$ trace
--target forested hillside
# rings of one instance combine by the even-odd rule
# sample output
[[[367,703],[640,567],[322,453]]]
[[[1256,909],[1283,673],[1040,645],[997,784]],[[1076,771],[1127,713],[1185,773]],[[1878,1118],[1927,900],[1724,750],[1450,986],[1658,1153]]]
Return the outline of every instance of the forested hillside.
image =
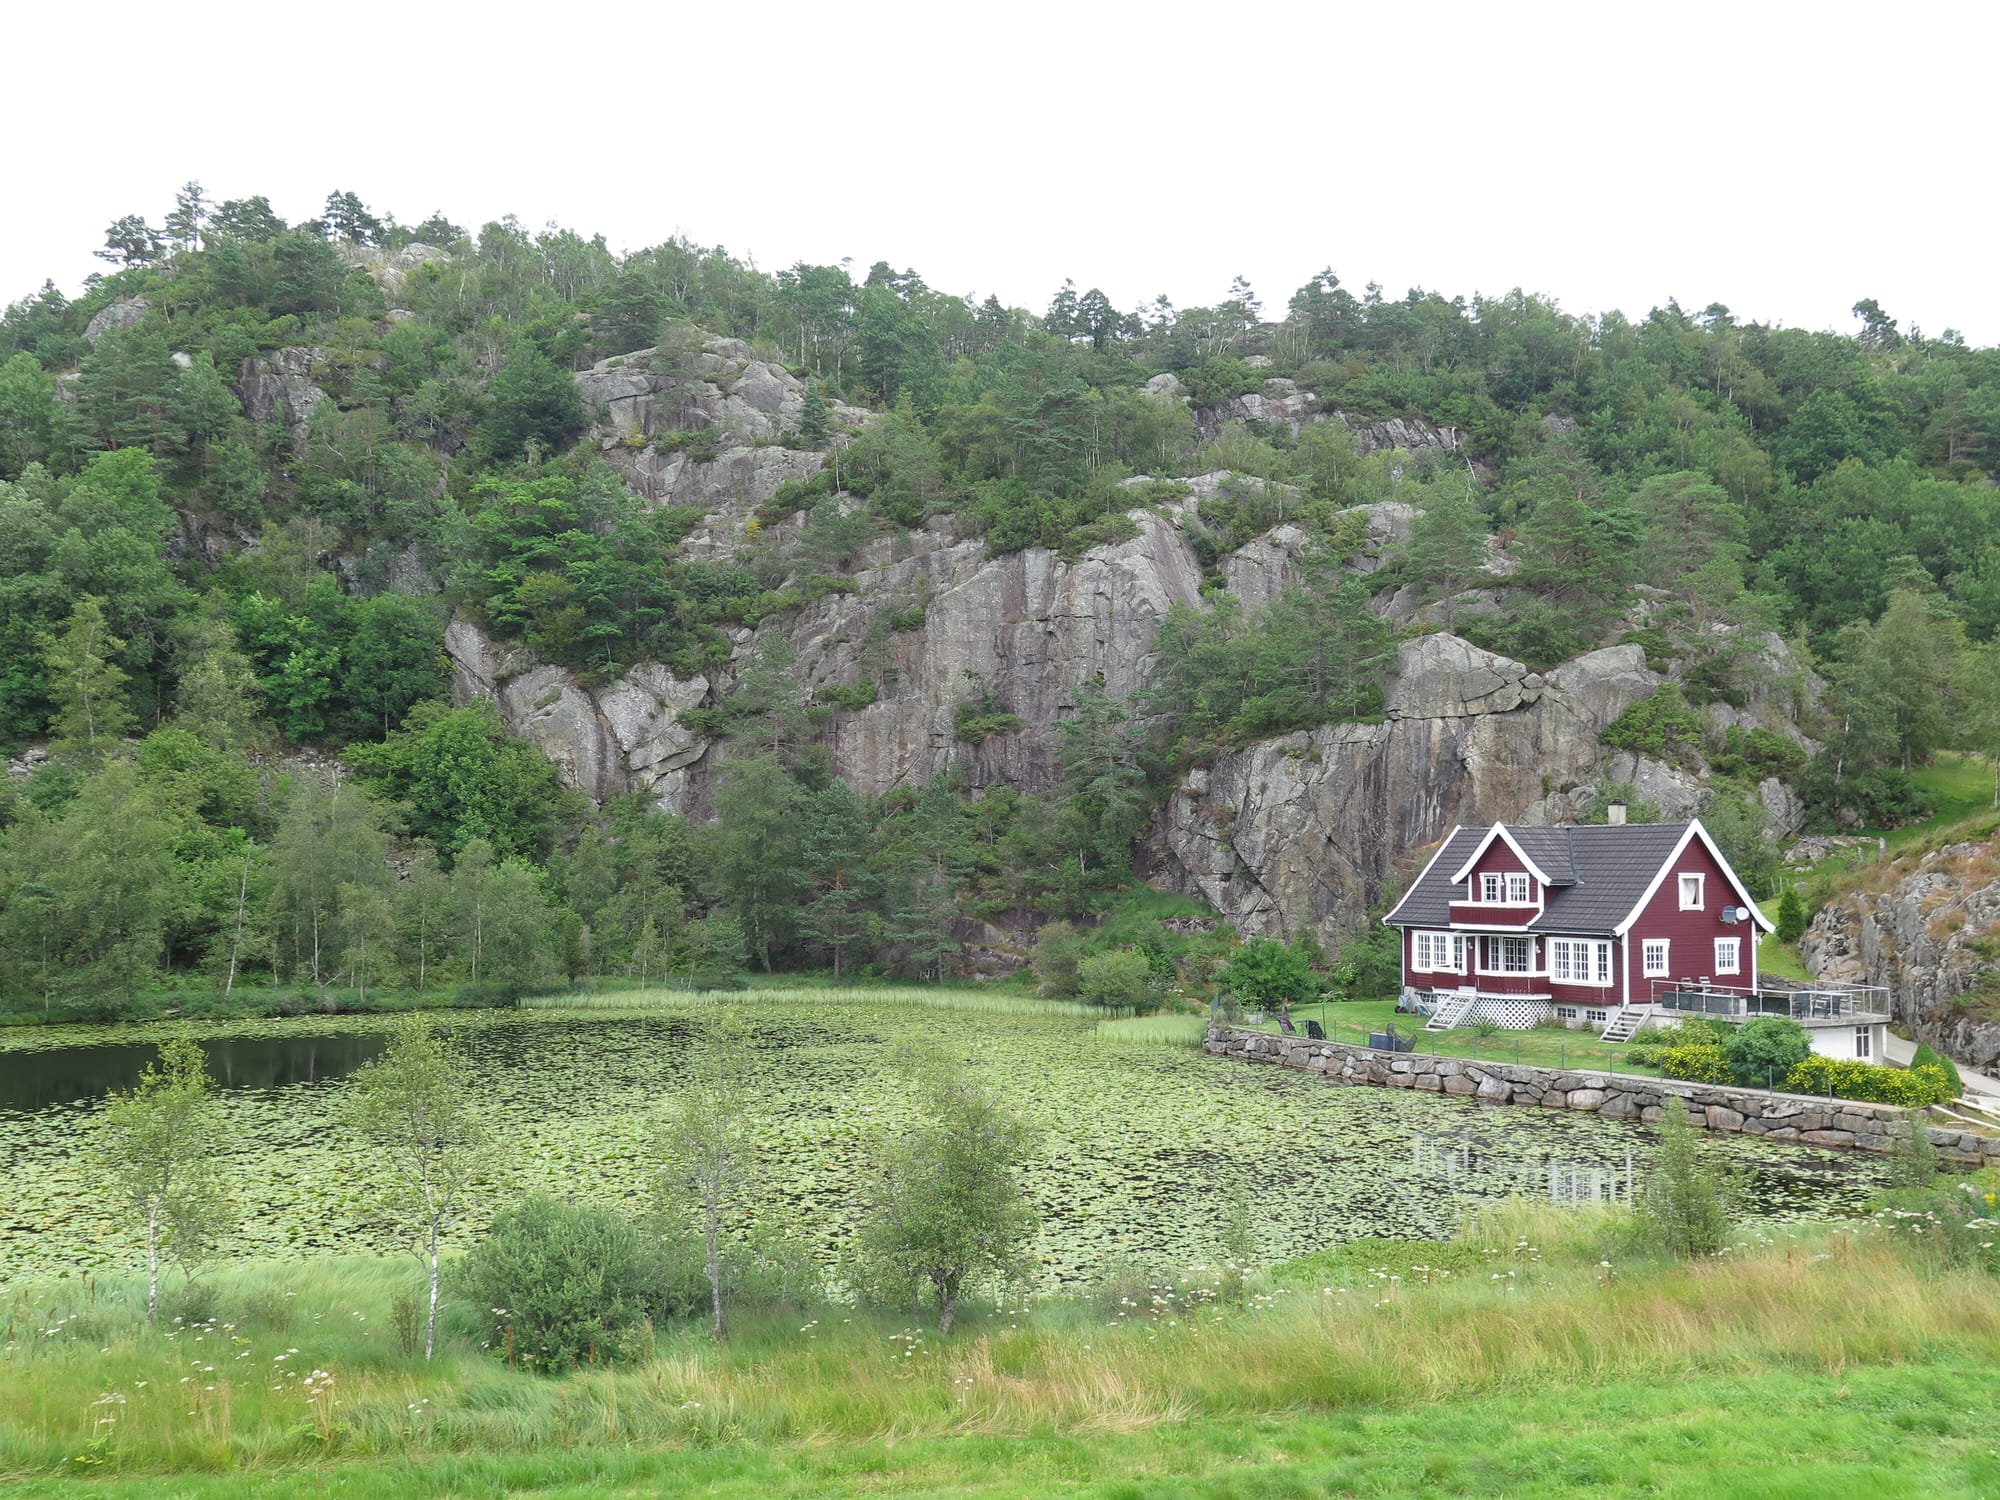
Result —
[[[608,973],[714,975],[748,964],[939,975],[988,937],[1130,906],[1134,864],[1189,863],[1190,822],[1235,862],[1256,836],[1191,800],[1265,758],[1335,765],[1371,723],[1595,702],[1539,734],[1585,739],[1559,783],[1510,786],[1506,815],[1589,816],[1609,796],[1684,795],[1758,868],[1787,823],[1893,822],[1924,810],[1908,770],[1938,749],[2000,743],[2000,352],[1908,329],[1865,299],[1847,333],[1764,327],[1718,306],[1581,317],[1539,298],[1350,289],[1329,269],[1270,308],[1239,280],[1214,307],[1120,309],[1067,283],[1040,315],[939,291],[888,261],[776,271],[680,239],[622,257],[573,230],[399,222],[338,191],[319,220],[288,226],[259,198],[215,204],[189,183],[159,228],[134,215],[109,228],[103,273],[73,302],[48,285],[0,317],[0,743],[0,996],[32,1014],[122,1014],[157,997],[280,985],[306,998],[451,985],[477,994]],[[1155,987],[1197,969],[1223,939],[1125,909],[1100,940],[1137,950]],[[1176,880],[1265,930],[1350,929],[1396,848],[1357,875],[1334,915],[1216,896],[1198,870]],[[1464,682],[1497,674],[1515,690],[1465,707]]]

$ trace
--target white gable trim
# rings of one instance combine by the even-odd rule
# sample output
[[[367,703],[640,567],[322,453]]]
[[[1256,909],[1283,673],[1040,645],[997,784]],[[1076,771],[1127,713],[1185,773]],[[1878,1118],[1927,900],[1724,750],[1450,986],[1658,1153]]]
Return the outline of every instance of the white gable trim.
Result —
[[[1496,822],[1481,841],[1472,854],[1452,877],[1450,883],[1457,884],[1465,881],[1496,837],[1503,839],[1534,877],[1545,886],[1553,884],[1552,880],[1525,852],[1503,824]]]
[[[1440,843],[1438,848],[1414,881],[1410,885],[1396,907],[1381,919],[1384,925],[1396,925],[1397,915],[1410,898],[1422,885],[1432,868],[1462,830],[1464,825],[1455,825]]]
[[[1750,913],[1752,924],[1766,932],[1775,932],[1775,923],[1765,916],[1752,898],[1720,849],[1697,818],[1691,821],[1669,856],[1663,860],[1651,881],[1633,907],[1612,931],[1621,937],[1627,934],[1658,891],[1692,840],[1698,836],[1728,881],[1739,901]]]

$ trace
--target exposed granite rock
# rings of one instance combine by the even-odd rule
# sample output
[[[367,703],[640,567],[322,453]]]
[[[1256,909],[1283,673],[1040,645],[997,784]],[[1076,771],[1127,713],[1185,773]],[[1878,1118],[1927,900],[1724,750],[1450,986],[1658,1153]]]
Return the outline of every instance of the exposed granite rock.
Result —
[[[690,770],[708,752],[710,742],[681,723],[681,716],[708,701],[711,685],[705,676],[683,681],[658,664],[640,664],[609,684],[587,689],[560,667],[538,664],[489,640],[474,624],[461,618],[448,625],[444,645],[454,667],[454,695],[460,703],[480,696],[495,701],[510,729],[543,750],[561,769],[564,781],[597,799],[630,789],[647,792],[669,811],[688,812],[694,796]]]
[[[712,337],[684,348],[660,346],[609,358],[576,375],[577,391],[587,410],[601,415],[607,449],[641,440],[650,442],[671,434],[711,434],[720,447],[779,441],[797,429],[807,385],[783,366],[755,358],[742,340]],[[871,418],[866,411],[830,401],[828,414],[834,426],[858,429]]]
[[[151,306],[147,298],[131,298],[110,302],[92,316],[85,328],[83,336],[87,341],[95,342],[109,331],[130,329],[142,322]]]
[[[872,706],[841,714],[832,732],[836,766],[860,791],[875,795],[897,784],[921,786],[946,765],[963,761],[975,785],[1046,786],[1054,777],[1054,726],[1082,682],[1099,677],[1113,700],[1128,701],[1152,680],[1158,624],[1173,603],[1198,606],[1201,568],[1181,533],[1166,517],[1135,509],[1136,538],[1091,549],[1073,564],[1040,547],[988,559],[982,544],[936,530],[912,536],[913,555],[862,570],[853,593],[829,595],[810,605],[786,626],[801,672],[812,688],[873,680],[880,696]],[[970,695],[974,680],[983,681],[1024,726],[970,747],[954,741],[954,707]],[[871,643],[871,627],[887,602],[924,603],[923,627]]]
[[[1220,567],[1226,589],[1238,599],[1246,614],[1269,603],[1285,590],[1302,582],[1298,564],[1312,539],[1304,529],[1287,522],[1252,540],[1222,560]],[[1415,518],[1422,512],[1405,502],[1388,501],[1352,508],[1344,514],[1362,517],[1366,528],[1360,551],[1344,565],[1350,573],[1373,574],[1386,565],[1393,548],[1408,541]]]
[[[1547,823],[1576,813],[1551,794],[1595,783],[1607,754],[1597,743],[1600,729],[1658,684],[1635,647],[1614,647],[1576,659],[1546,677],[1450,636],[1435,633],[1404,643],[1382,723],[1336,725],[1262,741],[1194,771],[1169,798],[1156,823],[1162,879],[1205,900],[1248,932],[1275,933],[1310,928],[1329,939],[1356,927],[1402,855],[1435,843],[1454,826],[1505,819]]]
[[[399,297],[406,287],[410,273],[424,265],[450,259],[450,253],[445,249],[420,242],[413,242],[396,251],[384,252],[372,247],[347,247],[350,258],[370,276],[387,297],[393,299]]]
[[[1448,425],[1439,427],[1414,419],[1394,418],[1376,422],[1365,422],[1346,413],[1337,412],[1331,415],[1354,435],[1356,449],[1364,454],[1382,450],[1402,450],[1417,454],[1427,453],[1457,455],[1463,449],[1468,436],[1463,429]]]
[[[311,381],[312,370],[326,358],[323,349],[295,346],[276,350],[266,357],[251,356],[243,361],[237,390],[246,418],[259,424],[283,419],[297,443],[308,434],[313,413],[328,394]]]
[[[705,517],[683,550],[692,557],[727,558],[743,543],[749,516],[785,483],[808,479],[824,466],[825,451],[782,445],[794,434],[803,410],[806,385],[781,365],[758,359],[741,339],[709,338],[681,347],[660,346],[606,359],[575,376],[580,399],[596,419],[601,454],[639,496],[657,504],[700,507]],[[872,419],[866,410],[828,402],[836,446]]]
[[[1233,421],[1251,422],[1272,428],[1283,428],[1294,437],[1311,420],[1318,405],[1318,398],[1311,393],[1299,392],[1291,380],[1266,380],[1263,391],[1235,396],[1217,404],[1197,409],[1195,413],[1197,429],[1203,437],[1212,439],[1226,423]]]
[[[2000,1062],[2000,839],[1950,845],[1913,860],[1895,862],[1899,877],[1886,890],[1853,892],[1819,911],[1800,945],[1811,972],[1824,980],[1871,983],[1889,987],[1893,1016],[1942,1053],[1981,1071],[1993,1071]]]

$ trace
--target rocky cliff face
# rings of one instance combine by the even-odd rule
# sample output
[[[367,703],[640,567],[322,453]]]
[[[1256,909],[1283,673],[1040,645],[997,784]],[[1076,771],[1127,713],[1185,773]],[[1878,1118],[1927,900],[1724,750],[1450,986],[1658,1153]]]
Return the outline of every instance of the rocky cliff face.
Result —
[[[598,800],[623,791],[645,791],[669,811],[688,812],[693,800],[691,768],[705,756],[711,743],[684,724],[680,716],[710,700],[711,684],[705,676],[682,680],[657,663],[642,663],[609,684],[587,689],[562,667],[537,664],[493,643],[472,623],[458,618],[447,627],[444,646],[453,665],[455,695],[460,703],[481,697],[495,702],[511,731],[539,747],[561,769],[564,781]]]
[[[277,349],[265,357],[252,356],[243,360],[237,388],[246,418],[259,425],[284,420],[295,443],[302,443],[308,434],[314,410],[329,397],[312,379],[313,370],[326,359],[323,349],[295,346]]]
[[[1403,645],[1381,723],[1336,725],[1259,742],[1190,774],[1161,810],[1156,829],[1162,878],[1207,901],[1246,931],[1279,934],[1311,928],[1325,938],[1355,928],[1404,853],[1439,841],[1454,825],[1506,819],[1534,824],[1565,821],[1590,808],[1596,783],[1668,771],[1600,748],[1599,731],[1660,683],[1636,646],[1614,647],[1577,658],[1545,676],[1446,634],[1430,634]]]
[[[958,757],[967,762],[974,785],[1046,786],[1054,780],[1055,727],[1077,686],[1099,677],[1113,699],[1128,700],[1152,681],[1159,624],[1172,604],[1198,606],[1202,570],[1178,524],[1149,512],[1135,510],[1136,538],[1093,549],[1072,564],[1043,547],[987,559],[982,543],[926,532],[910,556],[862,570],[854,594],[829,596],[804,610],[788,627],[801,670],[813,687],[873,680],[880,696],[873,705],[840,716],[832,737],[836,764],[857,790],[876,795],[898,784],[920,786]],[[954,742],[954,708],[982,685],[1023,722],[1019,729],[971,747]],[[922,626],[877,643],[870,638],[885,599],[923,605]]]
[[[1357,926],[1401,857],[1467,821],[1563,822],[1590,809],[1598,783],[1628,783],[1671,818],[1693,814],[1708,791],[1700,776],[1600,747],[1600,730],[1660,684],[1636,646],[1592,652],[1544,676],[1441,632],[1404,645],[1381,724],[1331,726],[1250,745],[1189,776],[1161,810],[1149,852],[1153,877],[1205,899],[1246,931],[1337,933]],[[1079,684],[1099,678],[1112,698],[1129,701],[1153,681],[1160,621],[1175,604],[1202,608],[1203,569],[1192,545],[1204,502],[1224,492],[1227,474],[1190,479],[1184,498],[1128,512],[1137,534],[1070,560],[1038,547],[996,557],[944,521],[871,543],[856,560],[849,591],[828,593],[762,632],[783,631],[805,693],[874,701],[829,713],[824,732],[839,774],[870,796],[961,766],[972,784],[1043,788],[1054,784],[1057,726]],[[785,482],[816,473],[826,455],[794,446],[805,386],[736,340],[710,339],[676,350],[648,350],[601,363],[576,377],[605,457],[649,500],[701,506],[705,520],[686,544],[691,556],[731,557],[745,541],[749,516]],[[506,652],[462,620],[447,635],[460,698],[491,697],[514,730],[538,745],[593,798],[637,789],[675,812],[703,815],[721,753],[686,718],[727,697],[760,636],[738,631],[729,665],[688,681],[649,663],[599,687]],[[1283,524],[1220,561],[1224,584],[1251,610],[1294,583],[1306,533]],[[1410,506],[1365,507],[1366,539],[1350,570],[1371,574],[1410,533]],[[989,692],[1020,724],[972,745],[956,739],[956,705]],[[1457,450],[1457,433],[1381,424],[1380,443]],[[835,406],[835,427],[857,429],[869,414]],[[1158,378],[1156,397],[1181,399]]]
[[[806,385],[783,366],[755,358],[746,342],[708,337],[686,346],[644,349],[602,361],[575,377],[579,396],[593,418],[602,455],[640,496],[663,505],[696,505],[706,512],[704,523],[688,543],[691,555],[731,556],[753,511],[787,482],[802,480],[820,471],[826,454],[799,444],[795,435],[804,407]],[[829,402],[829,420],[841,442],[869,421],[870,412]]]
[[[1940,1052],[1981,1070],[1991,1071],[2000,1060],[2000,839],[1945,846],[1919,859],[1898,861],[1891,867],[1896,877],[1885,889],[1858,891],[1829,904],[1816,916],[1800,946],[1813,974],[1825,980],[1887,985],[1896,1018]]]

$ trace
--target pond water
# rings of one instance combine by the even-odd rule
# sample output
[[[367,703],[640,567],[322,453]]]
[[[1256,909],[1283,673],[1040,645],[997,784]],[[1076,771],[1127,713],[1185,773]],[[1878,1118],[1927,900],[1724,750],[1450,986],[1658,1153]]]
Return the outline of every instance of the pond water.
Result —
[[[795,993],[731,997],[752,1041],[762,1191],[756,1213],[834,1255],[850,1230],[873,1141],[914,1118],[895,1056],[910,1043],[958,1056],[1039,1130],[1029,1186],[1044,1215],[1039,1251],[1048,1282],[1094,1276],[1112,1259],[1143,1258],[1178,1266],[1216,1253],[1226,1208],[1240,1196],[1251,1204],[1264,1257],[1278,1260],[1360,1236],[1443,1237],[1478,1205],[1519,1191],[1566,1201],[1623,1201],[1652,1156],[1652,1131],[1584,1114],[1486,1106],[1452,1097],[1335,1085],[1302,1073],[1208,1058],[1192,1048],[1101,1038],[1088,1018]],[[675,1089],[709,1001],[692,999],[632,1012],[531,1011],[455,1014],[444,1021],[474,1062],[476,1104],[504,1149],[456,1239],[463,1244],[494,1211],[531,1190],[632,1207],[649,1196],[648,1127]],[[276,1257],[403,1248],[380,1207],[377,1165],[337,1120],[338,1078],[381,1048],[390,1021],[321,1017],[194,1027],[227,1082],[218,1152],[235,1198],[228,1253]],[[87,1159],[105,1084],[127,1082],[167,1029],[65,1027],[0,1033],[0,1089],[34,1106],[0,1111],[0,1281],[134,1262],[135,1242],[98,1189]],[[1745,1173],[1752,1216],[1769,1221],[1852,1212],[1882,1185],[1883,1167],[1872,1158],[1728,1136],[1709,1143]]]
[[[132,1088],[145,1066],[158,1060],[157,1043],[104,1042],[29,1050],[0,1051],[0,1111],[38,1111],[52,1106],[102,1099],[108,1092]],[[379,1033],[334,1033],[280,1036],[219,1036],[200,1040],[210,1074],[222,1090],[265,1089],[336,1079],[350,1073],[385,1049],[386,1039]]]

